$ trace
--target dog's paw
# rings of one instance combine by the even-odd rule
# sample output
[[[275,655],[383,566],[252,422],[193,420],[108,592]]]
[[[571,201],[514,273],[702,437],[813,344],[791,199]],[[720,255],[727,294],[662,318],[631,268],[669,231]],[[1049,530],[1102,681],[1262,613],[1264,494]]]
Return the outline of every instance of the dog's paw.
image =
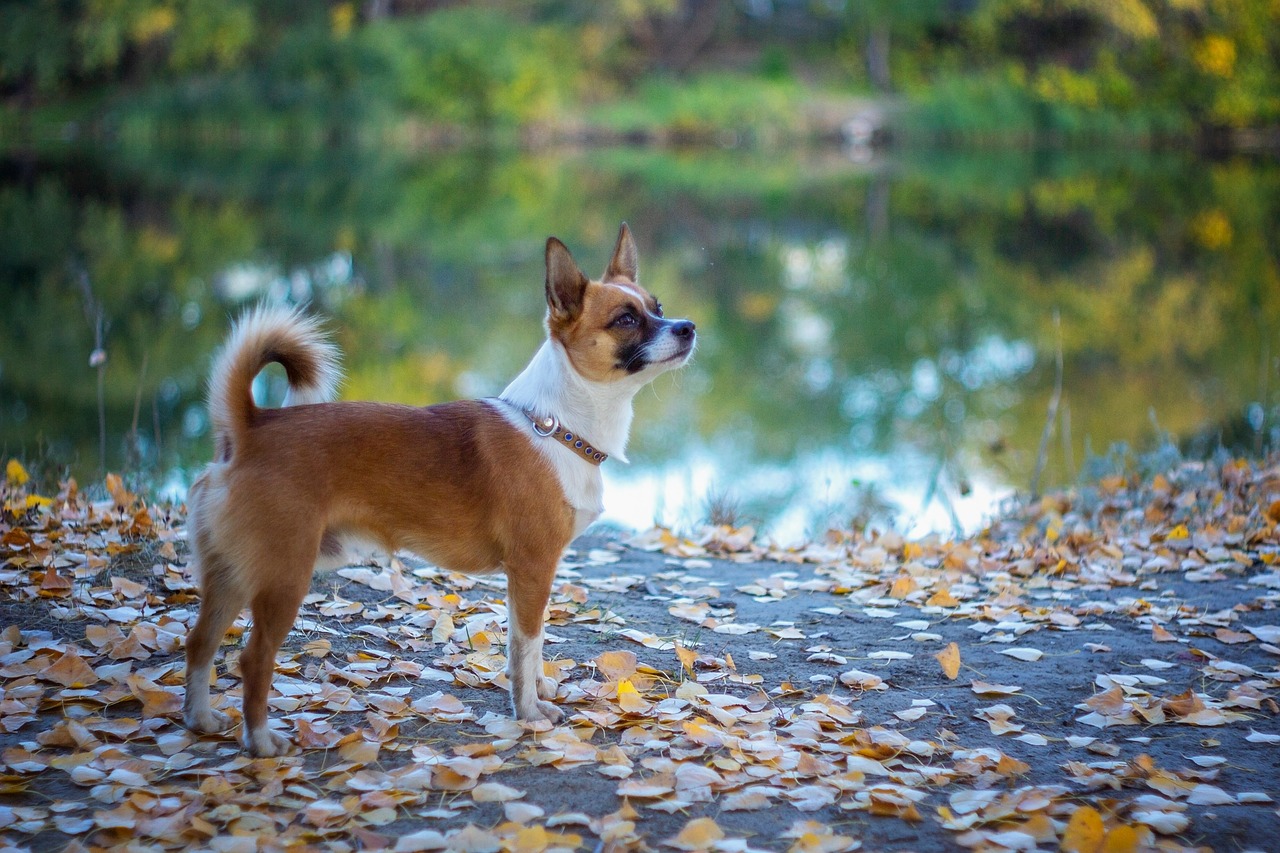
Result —
[[[284,755],[290,752],[294,746],[288,738],[276,732],[265,728],[254,730],[244,729],[242,743],[248,753],[256,757],[272,757]]]
[[[515,717],[519,720],[529,722],[547,721],[553,724],[558,724],[565,718],[565,714],[554,704],[548,701],[535,699],[523,703],[515,704],[513,708]]]
[[[540,699],[547,700],[555,699],[558,689],[558,684],[554,679],[548,676],[543,676],[537,679],[537,692]]]
[[[201,711],[188,710],[184,711],[184,724],[190,730],[198,733],[213,734],[225,732],[231,727],[231,718],[225,713],[206,708]]]
[[[559,723],[566,717],[559,707],[548,701],[537,700],[531,707],[516,711],[518,719],[531,722],[548,721],[554,725]]]

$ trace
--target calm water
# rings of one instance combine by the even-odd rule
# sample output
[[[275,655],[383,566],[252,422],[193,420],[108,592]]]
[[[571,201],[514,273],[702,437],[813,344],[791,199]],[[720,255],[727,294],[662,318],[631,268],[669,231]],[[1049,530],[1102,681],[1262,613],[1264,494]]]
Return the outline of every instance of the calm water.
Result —
[[[837,150],[780,155],[622,150],[546,154],[114,149],[8,156],[0,164],[0,449],[54,476],[70,471],[89,481],[105,467],[136,472],[143,482],[177,495],[210,450],[200,392],[210,355],[240,305],[260,298],[310,303],[329,316],[346,356],[345,396],[421,404],[498,392],[533,352],[542,336],[542,243],[549,233],[563,238],[588,273],[600,274],[620,220],[628,219],[640,243],[642,279],[673,315],[695,318],[702,338],[695,363],[641,395],[628,466],[609,466],[608,518],[626,526],[693,525],[718,508],[764,525],[783,540],[866,521],[917,530],[976,526],[1001,498],[1030,484],[1062,350],[1062,392],[1043,482],[1074,483],[1086,461],[1120,442],[1141,450],[1165,436],[1187,449],[1259,450],[1276,442],[1280,379],[1280,169],[1273,163],[1140,154],[902,153],[859,164]]]

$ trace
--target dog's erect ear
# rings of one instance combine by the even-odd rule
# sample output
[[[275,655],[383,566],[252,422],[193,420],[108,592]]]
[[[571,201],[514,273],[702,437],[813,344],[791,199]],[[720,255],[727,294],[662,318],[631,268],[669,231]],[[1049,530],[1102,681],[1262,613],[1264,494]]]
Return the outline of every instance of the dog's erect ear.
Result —
[[[588,279],[580,270],[566,246],[555,237],[549,237],[546,244],[546,296],[548,305],[554,317],[569,320],[575,319],[581,311]]]
[[[624,279],[633,283],[637,282],[638,268],[638,255],[635,243],[627,223],[622,222],[613,254],[604,277],[605,281]]]

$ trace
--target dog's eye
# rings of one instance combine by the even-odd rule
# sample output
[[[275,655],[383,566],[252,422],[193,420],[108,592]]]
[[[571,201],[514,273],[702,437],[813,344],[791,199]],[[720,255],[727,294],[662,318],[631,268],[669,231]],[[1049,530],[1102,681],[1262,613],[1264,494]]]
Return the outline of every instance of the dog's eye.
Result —
[[[654,312],[657,317],[661,318],[664,316],[663,312],[663,308],[660,301],[655,300],[655,308]]]
[[[610,325],[616,327],[626,328],[635,326],[638,322],[636,315],[630,311],[626,311],[615,318]]]

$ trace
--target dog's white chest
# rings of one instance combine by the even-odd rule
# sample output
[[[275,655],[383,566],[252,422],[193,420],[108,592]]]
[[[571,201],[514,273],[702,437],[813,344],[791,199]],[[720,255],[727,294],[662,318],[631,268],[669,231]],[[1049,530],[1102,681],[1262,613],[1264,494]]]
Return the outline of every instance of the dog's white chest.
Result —
[[[496,407],[512,425],[528,437],[534,449],[550,463],[563,496],[574,512],[574,538],[579,535],[603,513],[603,480],[598,466],[592,465],[567,448],[559,446],[556,442],[534,432],[526,416],[512,405],[495,404]]]
[[[592,510],[586,510],[579,508],[575,508],[575,523],[573,536],[576,538],[600,516],[601,512]]]

